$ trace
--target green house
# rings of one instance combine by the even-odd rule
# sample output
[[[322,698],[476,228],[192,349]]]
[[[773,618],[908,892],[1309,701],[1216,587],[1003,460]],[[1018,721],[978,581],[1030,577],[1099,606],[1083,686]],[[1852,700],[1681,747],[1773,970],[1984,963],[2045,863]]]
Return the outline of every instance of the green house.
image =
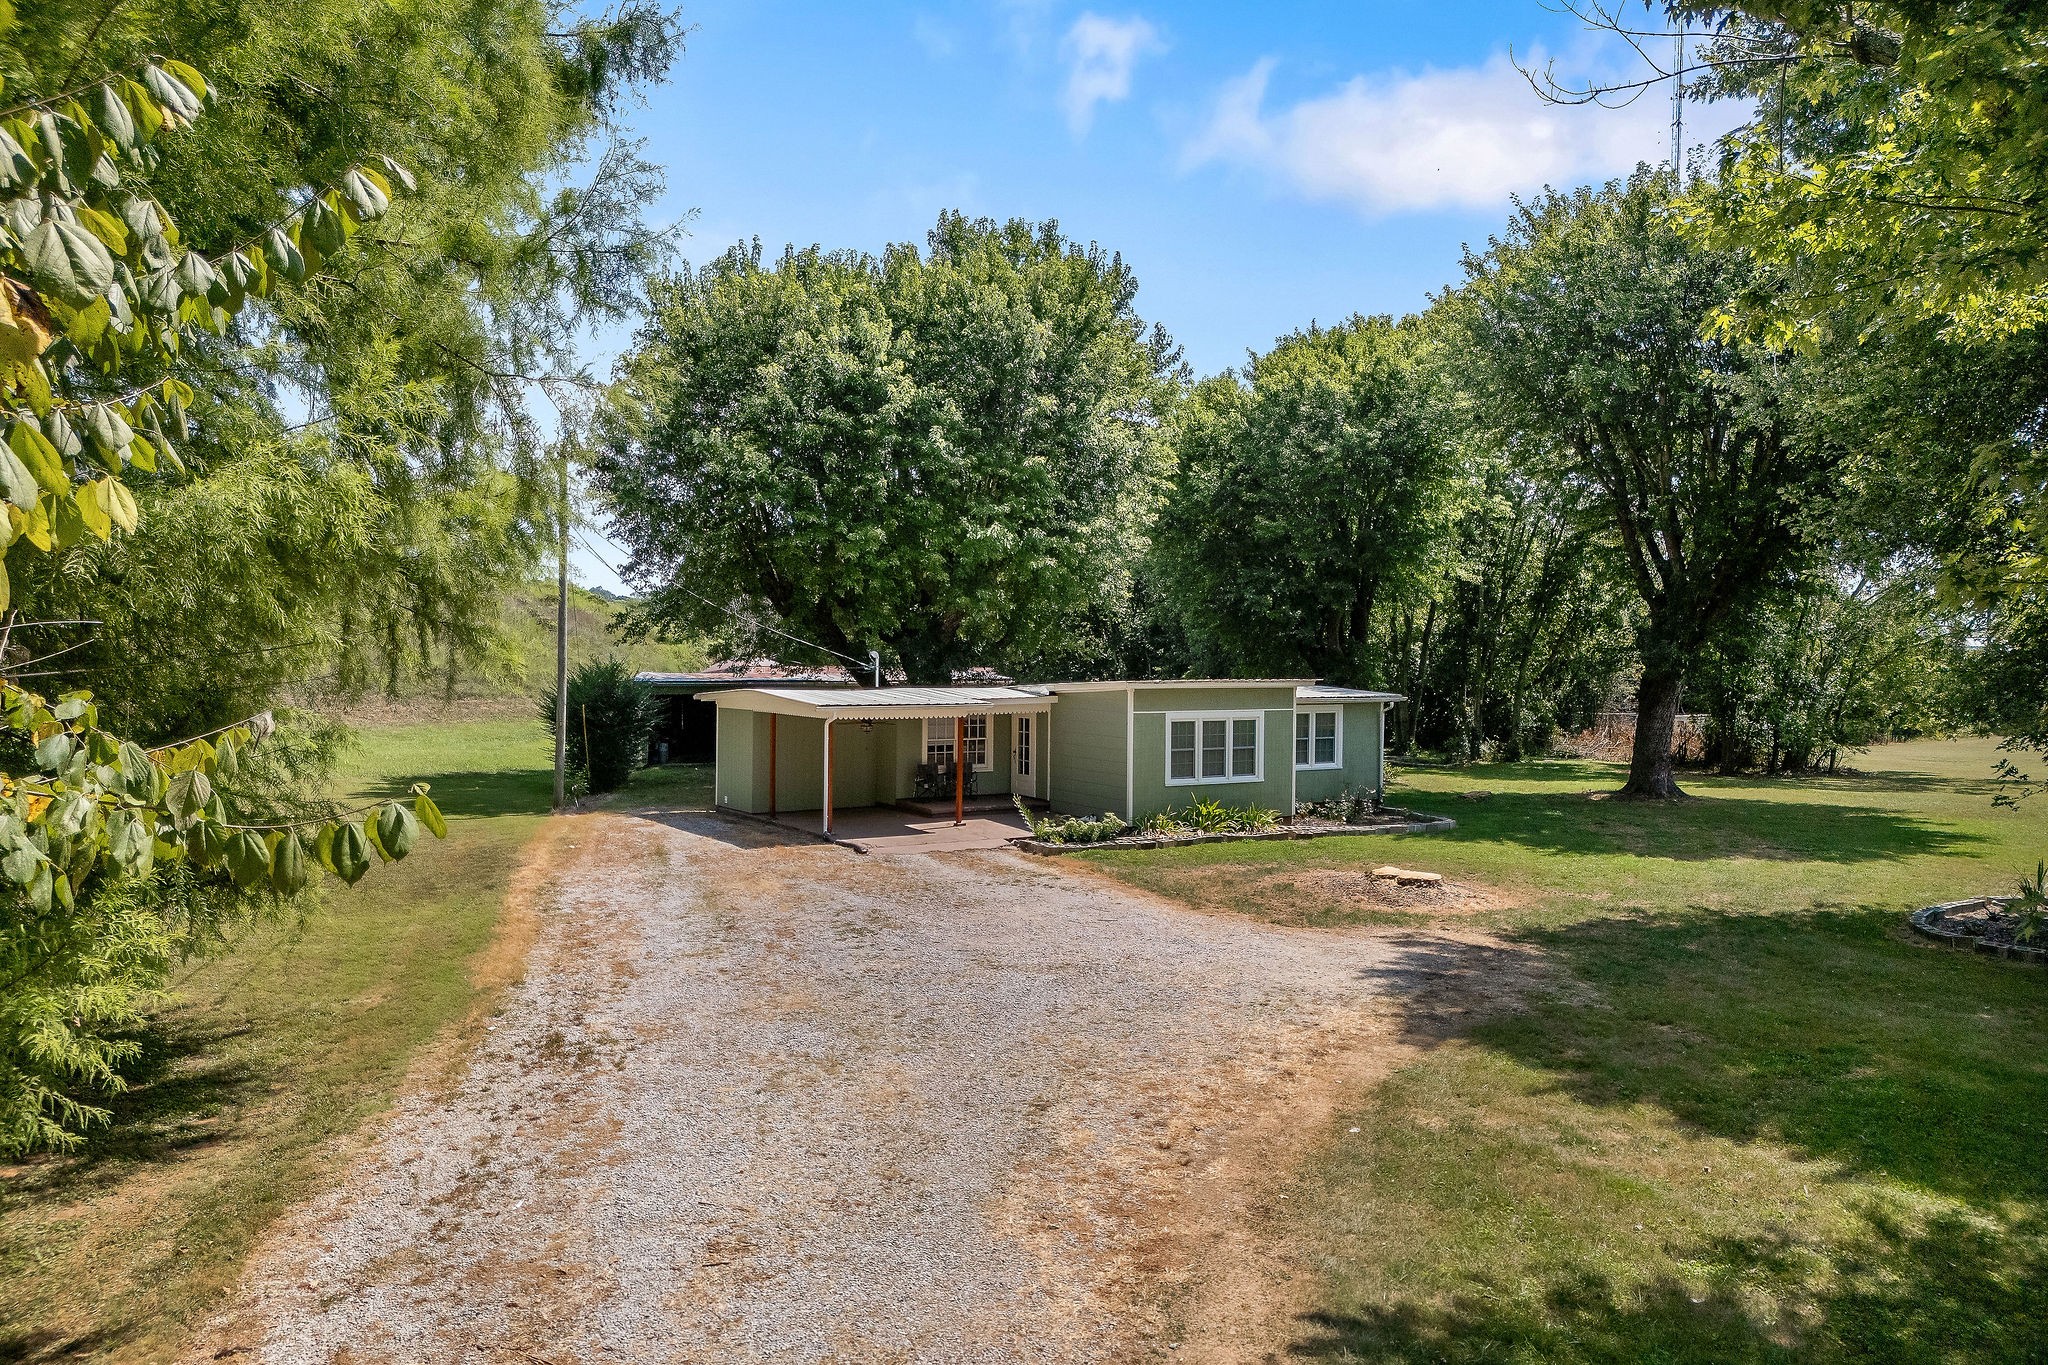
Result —
[[[934,807],[1008,804],[1014,795],[1066,814],[1115,813],[1130,821],[1207,798],[1233,806],[1258,805],[1291,816],[1296,806],[1351,790],[1384,792],[1384,719],[1395,694],[1325,686],[1302,679],[1088,681],[1030,686],[846,688],[748,687],[717,691],[715,796],[719,806],[751,814],[817,813],[820,829],[830,834],[833,811],[923,801]]]

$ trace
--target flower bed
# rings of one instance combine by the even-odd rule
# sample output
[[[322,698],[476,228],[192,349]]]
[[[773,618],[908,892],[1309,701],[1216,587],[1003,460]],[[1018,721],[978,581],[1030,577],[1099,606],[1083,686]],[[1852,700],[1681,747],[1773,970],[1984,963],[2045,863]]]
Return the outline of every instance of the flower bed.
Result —
[[[1918,934],[1950,946],[2026,962],[2048,965],[2048,940],[2021,941],[2022,916],[2011,908],[2019,903],[2018,897],[1981,897],[1939,904],[1918,910],[1909,917],[1909,925]]]
[[[1356,824],[1306,818],[1261,830],[1170,833],[1151,832],[1119,823],[1124,832],[1084,842],[1065,842],[1035,837],[1012,839],[1012,846],[1031,853],[1051,855],[1071,853],[1090,848],[1125,849],[1154,849],[1187,845],[1249,840],[1290,840],[1346,835],[1405,833],[1439,833],[1455,828],[1456,822],[1450,818],[1385,806]]]

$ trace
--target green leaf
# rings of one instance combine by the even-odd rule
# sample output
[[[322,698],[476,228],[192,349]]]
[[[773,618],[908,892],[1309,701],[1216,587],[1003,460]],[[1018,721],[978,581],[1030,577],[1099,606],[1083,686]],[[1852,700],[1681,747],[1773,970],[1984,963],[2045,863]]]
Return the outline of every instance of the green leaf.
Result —
[[[447,827],[444,816],[423,788],[415,795],[414,812],[421,824],[438,839],[445,839],[447,835]]]
[[[86,433],[96,451],[102,454],[115,468],[119,468],[119,458],[134,439],[133,430],[123,415],[110,403],[97,404],[86,410],[85,419]]]
[[[220,825],[210,820],[202,820],[193,825],[186,835],[186,846],[194,864],[202,868],[210,866],[222,857],[229,843],[229,833]]]
[[[343,176],[340,188],[345,199],[363,221],[381,217],[388,211],[390,200],[389,186],[378,182],[382,180],[375,172],[362,169],[352,169]]]
[[[199,96],[187,85],[165,68],[173,64],[166,63],[166,67],[148,65],[143,72],[143,82],[151,96],[163,112],[167,123],[188,122],[197,117],[201,109]]]
[[[281,894],[292,895],[303,889],[308,882],[308,870],[303,848],[295,835],[287,831],[278,839],[272,852],[269,876],[272,887]]]
[[[16,190],[34,183],[38,174],[35,164],[17,139],[4,129],[0,129],[0,192]]]
[[[94,94],[91,108],[95,123],[106,137],[125,152],[133,152],[139,144],[140,134],[134,120],[132,112],[111,83],[101,85]]]
[[[33,880],[36,870],[42,863],[42,856],[32,843],[23,842],[12,848],[0,861],[0,873],[17,886],[26,886]]]
[[[289,281],[298,282],[305,278],[306,268],[302,254],[281,229],[273,227],[264,235],[262,248],[272,270]]]
[[[38,743],[35,749],[35,762],[40,769],[53,772],[59,770],[70,759],[75,747],[75,742],[69,734],[60,732],[49,736]]]
[[[166,798],[166,805],[173,815],[183,820],[190,820],[202,812],[213,793],[212,784],[206,774],[195,768],[177,774],[171,779]]]
[[[344,883],[352,886],[364,876],[370,865],[371,852],[368,841],[362,829],[353,822],[343,822],[333,829],[329,866]]]
[[[82,306],[111,289],[115,278],[113,256],[99,239],[78,224],[46,218],[21,246],[22,256],[35,286],[74,306]]]
[[[81,437],[61,411],[53,409],[41,418],[41,430],[61,460],[75,460],[83,453],[84,447]]]
[[[35,476],[16,452],[14,439],[12,433],[6,447],[0,447],[0,493],[4,493],[6,501],[25,512],[32,510],[38,505],[39,491]]]
[[[15,423],[9,434],[8,447],[31,477],[31,483],[60,497],[70,491],[71,483],[58,452],[38,426],[22,418]],[[33,496],[25,502],[18,496],[14,480],[7,475],[12,471],[0,471],[0,477],[8,483],[8,500],[26,511],[37,504]]]
[[[394,861],[405,857],[416,844],[420,826],[412,811],[396,801],[383,806],[377,814],[376,831],[378,846]]]
[[[153,859],[153,833],[134,812],[123,809],[114,811],[107,819],[107,857],[124,876],[139,876],[148,871]]]
[[[228,841],[224,854],[226,867],[238,886],[248,890],[265,881],[269,874],[270,850],[261,834],[253,830],[242,830],[234,833]]]

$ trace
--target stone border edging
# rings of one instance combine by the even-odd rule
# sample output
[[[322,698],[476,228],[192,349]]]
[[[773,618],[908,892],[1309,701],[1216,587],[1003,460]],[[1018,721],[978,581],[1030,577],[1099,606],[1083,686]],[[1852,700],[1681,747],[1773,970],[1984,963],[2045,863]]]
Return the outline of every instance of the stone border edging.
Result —
[[[1397,812],[1410,818],[1407,822],[1357,827],[1296,829],[1285,826],[1270,831],[1213,833],[1166,837],[1122,838],[1084,843],[1053,843],[1028,837],[1009,840],[1010,846],[1036,855],[1049,856],[1104,849],[1145,850],[1237,841],[1300,840],[1328,837],[1412,833],[1440,833],[1456,828],[1455,819],[1402,809]]]
[[[1978,936],[1945,930],[1939,925],[1948,912],[1972,909],[1988,904],[2009,905],[2017,898],[1992,896],[1968,898],[1929,906],[1913,912],[1908,921],[1912,930],[1922,936],[1957,949],[1973,949],[1980,953],[2030,963],[2048,965],[2048,948],[1989,942]]]

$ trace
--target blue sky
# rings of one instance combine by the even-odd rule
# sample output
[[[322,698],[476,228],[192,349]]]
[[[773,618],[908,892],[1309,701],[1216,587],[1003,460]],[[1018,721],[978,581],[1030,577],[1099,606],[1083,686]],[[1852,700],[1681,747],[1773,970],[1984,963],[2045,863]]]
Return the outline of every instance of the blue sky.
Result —
[[[668,192],[648,216],[663,223],[694,213],[681,254],[706,261],[740,239],[867,249],[922,237],[943,208],[999,217],[1057,218],[1068,235],[1121,252],[1140,280],[1139,313],[1166,326],[1199,374],[1215,373],[1310,321],[1416,309],[1457,275],[1462,244],[1481,244],[1504,221],[1511,192],[1601,180],[1668,155],[1669,96],[1659,90],[1624,110],[1546,106],[1509,61],[1555,61],[1560,76],[1642,71],[1640,65],[1535,0],[1438,0],[1434,3],[1073,4],[1050,0],[848,5],[775,0],[701,0],[684,11],[693,28],[670,79],[629,116],[651,159],[667,168]],[[1687,143],[1728,125],[1729,115],[1690,111]],[[613,582],[595,563],[584,563],[589,581]]]

